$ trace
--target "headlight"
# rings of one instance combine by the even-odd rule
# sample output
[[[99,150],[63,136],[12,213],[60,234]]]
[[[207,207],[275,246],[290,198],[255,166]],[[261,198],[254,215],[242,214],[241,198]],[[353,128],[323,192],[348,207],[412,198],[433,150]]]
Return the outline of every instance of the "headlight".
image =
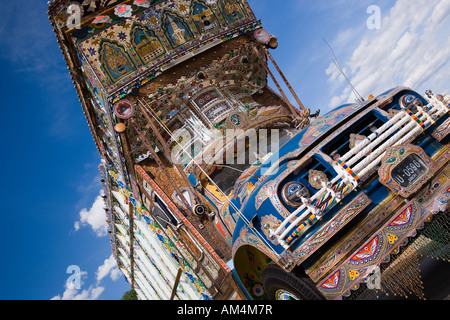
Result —
[[[310,198],[310,193],[307,187],[299,182],[294,181],[287,184],[283,187],[282,192],[282,196],[284,201],[289,205],[293,207],[299,207],[303,204],[301,198]]]
[[[415,113],[418,111],[417,106],[423,107],[423,103],[421,99],[416,96],[412,95],[405,95],[400,98],[400,105],[402,108],[406,108],[412,112]]]

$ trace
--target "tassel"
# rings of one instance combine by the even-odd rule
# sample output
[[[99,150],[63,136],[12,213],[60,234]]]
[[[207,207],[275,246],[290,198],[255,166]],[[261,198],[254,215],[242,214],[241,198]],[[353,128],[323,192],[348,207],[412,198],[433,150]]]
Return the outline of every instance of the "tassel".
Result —
[[[389,297],[390,294],[408,299],[413,295],[422,300],[426,300],[424,293],[424,285],[422,281],[420,266],[419,262],[425,258],[440,259],[450,263],[450,215],[446,213],[442,213],[430,217],[422,230],[418,230],[416,237],[409,239],[410,243],[406,246],[394,251],[391,255],[389,262],[381,264],[381,288],[378,290],[369,290],[364,283],[348,297],[342,297],[346,300],[367,300],[380,299],[380,292]]]
[[[444,213],[445,214],[439,214],[433,217],[432,221],[426,224],[425,227],[421,233],[426,239],[422,239],[422,244],[419,252],[422,256],[431,258],[438,259],[449,262],[450,260],[450,219],[449,215]]]
[[[423,284],[420,273],[419,260],[419,256],[416,249],[411,244],[399,255],[391,257],[391,262],[386,265],[382,265],[381,270],[382,275],[381,284],[381,291],[388,295],[391,293],[395,296],[400,296],[407,299],[409,296],[414,295],[421,299],[425,300]]]

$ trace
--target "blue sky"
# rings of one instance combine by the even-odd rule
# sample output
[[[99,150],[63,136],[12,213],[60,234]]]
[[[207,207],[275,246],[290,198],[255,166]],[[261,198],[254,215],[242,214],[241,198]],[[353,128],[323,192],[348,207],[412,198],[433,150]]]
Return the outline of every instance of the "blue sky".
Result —
[[[1,191],[3,229],[1,235],[3,251],[0,269],[3,279],[0,289],[0,299],[119,299],[130,287],[111,262],[111,249],[105,232],[99,195],[101,187],[98,166],[100,160],[67,69],[46,14],[47,0],[2,1],[0,25],[0,67],[3,117],[0,129],[2,178]],[[450,89],[450,37],[449,32],[450,2],[446,0],[360,0],[309,1],[297,0],[249,0],[251,5],[267,30],[279,37],[279,48],[272,53],[305,105],[313,110],[319,108],[324,112],[353,98],[343,78],[332,63],[332,55],[322,39],[326,38],[335,51],[345,71],[361,95],[378,94],[397,85],[410,86],[422,93],[427,89],[440,92]],[[66,290],[65,285],[68,276],[66,270],[71,265],[78,265],[83,272],[81,290]],[[371,4],[380,7],[380,29],[370,30],[366,24],[371,15],[366,10]]]

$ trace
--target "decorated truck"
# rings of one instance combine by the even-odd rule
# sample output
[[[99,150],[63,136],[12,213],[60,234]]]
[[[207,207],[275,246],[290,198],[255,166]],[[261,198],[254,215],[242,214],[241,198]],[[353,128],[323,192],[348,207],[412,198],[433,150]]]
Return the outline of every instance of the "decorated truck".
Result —
[[[450,126],[448,97],[428,92],[423,96],[409,88],[398,87],[364,101],[343,105],[322,116],[305,108],[269,51],[278,47],[277,38],[264,30],[246,0],[72,0],[49,1],[49,16],[100,156],[106,215],[112,251],[119,267],[141,299],[340,299],[373,288],[381,290],[414,291],[412,271],[402,265],[418,264],[412,259],[418,252],[448,256],[448,201],[450,194],[449,140]],[[280,77],[299,106],[294,108],[279,82]],[[269,87],[270,79],[277,90]]]
[[[388,265],[392,255],[396,255],[433,219],[442,227],[434,236],[428,235],[434,241],[440,241],[442,249],[448,244],[448,220],[450,188],[449,145],[450,124],[448,98],[428,92],[425,97],[408,88],[398,87],[362,103],[344,105],[317,119],[303,129],[296,132],[276,153],[274,163],[262,175],[261,168],[251,168],[237,180],[231,199],[220,212],[233,215],[232,243],[234,264],[237,276],[250,296],[257,298],[263,291],[268,299],[336,299],[348,296],[362,284],[378,290],[384,274],[379,270],[381,265]],[[447,234],[437,237],[437,233]]]

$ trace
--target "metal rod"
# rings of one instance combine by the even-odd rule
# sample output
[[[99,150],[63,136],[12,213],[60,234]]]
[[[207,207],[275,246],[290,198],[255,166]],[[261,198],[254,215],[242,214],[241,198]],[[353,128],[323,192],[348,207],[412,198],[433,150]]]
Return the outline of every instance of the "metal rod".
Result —
[[[306,109],[294,90],[287,79],[284,74],[281,70],[273,57],[270,53],[266,46],[264,48],[267,55],[271,61],[275,68],[278,72],[282,78],[286,85],[297,102],[302,111],[304,112],[307,110]]]
[[[284,100],[284,101],[288,106],[290,111],[294,116],[298,116],[299,114],[298,110],[290,103],[286,95],[279,84],[274,75],[270,70],[267,65],[266,62],[256,46],[253,47],[253,48],[256,54],[264,67],[274,82],[274,83],[281,94]]]
[[[183,269],[179,268],[178,271],[175,281],[172,291],[170,299],[170,301],[174,300],[176,294],[177,288],[180,282]]]
[[[139,136],[148,150],[150,151],[153,157],[161,169],[168,180],[168,181],[175,191],[179,196],[184,205],[193,213],[193,210],[187,201],[184,195],[179,188],[167,170],[164,164],[159,157],[156,152],[147,139],[143,134],[139,128],[134,120],[135,119],[130,119],[131,122],[136,132]]]
[[[130,246],[130,250],[131,264],[130,262],[131,268],[131,286],[134,290],[135,286],[135,271],[134,250],[134,207],[131,201],[129,201],[129,206],[128,210],[129,218],[129,228]]]
[[[155,123],[145,108],[141,100],[138,100],[138,104],[140,109],[147,121],[150,125],[154,133],[157,137],[165,150],[170,157],[171,150],[165,140],[160,133]],[[197,203],[200,204],[201,202],[196,191],[193,187],[188,178],[185,172],[182,168],[180,164],[175,161],[171,161],[177,170],[179,174],[184,181],[188,188],[189,188]],[[148,107],[147,103],[145,103]]]

